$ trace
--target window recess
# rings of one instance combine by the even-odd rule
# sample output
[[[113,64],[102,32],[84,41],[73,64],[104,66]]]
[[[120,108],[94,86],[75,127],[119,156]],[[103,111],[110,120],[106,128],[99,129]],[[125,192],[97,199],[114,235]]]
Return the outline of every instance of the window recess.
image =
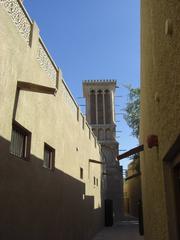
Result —
[[[43,167],[47,168],[51,170],[54,170],[55,168],[55,149],[48,145],[49,144],[44,143],[44,160]]]
[[[31,134],[28,130],[23,127],[18,123],[15,120],[12,125],[11,141],[10,148],[10,153],[15,156],[25,160],[29,160],[30,156],[30,150],[31,138]]]

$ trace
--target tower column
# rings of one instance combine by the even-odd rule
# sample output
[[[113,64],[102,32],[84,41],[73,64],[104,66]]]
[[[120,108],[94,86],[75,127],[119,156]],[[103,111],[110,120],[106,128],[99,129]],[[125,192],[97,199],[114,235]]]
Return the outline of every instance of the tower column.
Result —
[[[105,113],[105,94],[104,96],[105,93],[103,89],[103,124],[106,124]]]
[[[112,90],[110,93],[110,97],[111,101],[110,101],[112,112],[112,118],[111,120],[114,124],[115,120],[115,114],[114,103],[115,105],[114,100],[114,93]]]
[[[97,99],[98,101],[97,96],[97,90],[95,90],[95,97],[96,111],[96,124],[98,124],[98,102]]]

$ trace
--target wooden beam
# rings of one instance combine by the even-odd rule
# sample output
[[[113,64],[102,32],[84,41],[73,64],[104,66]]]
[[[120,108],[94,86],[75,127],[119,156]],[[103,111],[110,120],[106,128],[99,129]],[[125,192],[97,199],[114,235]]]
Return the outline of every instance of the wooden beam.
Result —
[[[95,163],[98,164],[104,164],[104,163],[96,160],[90,159],[89,158],[89,162]]]
[[[138,153],[142,151],[144,151],[144,145],[140,145],[140,146],[134,148],[118,156],[117,157],[118,162],[120,160],[128,157],[134,154]]]
[[[19,88],[21,90],[35,92],[47,94],[50,94],[55,95],[57,90],[55,89],[57,88],[53,88],[45,86],[32,83],[19,81],[17,83],[17,88]]]

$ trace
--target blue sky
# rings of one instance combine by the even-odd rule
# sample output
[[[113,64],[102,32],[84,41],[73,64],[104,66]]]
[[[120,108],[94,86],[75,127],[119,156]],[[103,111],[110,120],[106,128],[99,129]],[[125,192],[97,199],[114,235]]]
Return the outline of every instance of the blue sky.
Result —
[[[127,89],[122,86],[122,84],[130,84],[134,87],[138,87],[140,79],[140,0],[73,0],[52,0],[50,1],[24,0],[24,4],[31,18],[35,20],[40,29],[40,34],[56,64],[61,68],[65,80],[73,94],[79,104],[84,104],[84,99],[78,99],[82,94],[82,81],[89,79],[116,79],[119,87],[116,93],[121,98],[116,98],[116,104],[121,106],[116,108],[116,112],[119,113],[120,109],[124,108],[127,101]],[[122,115],[117,115],[116,119],[121,122],[117,122],[117,130],[123,132],[117,133],[119,138],[117,139],[120,144],[120,149],[129,149],[138,145],[137,140],[131,136],[131,131],[123,119]],[[124,160],[120,163],[127,169],[128,160]],[[82,111],[84,112],[83,106]]]

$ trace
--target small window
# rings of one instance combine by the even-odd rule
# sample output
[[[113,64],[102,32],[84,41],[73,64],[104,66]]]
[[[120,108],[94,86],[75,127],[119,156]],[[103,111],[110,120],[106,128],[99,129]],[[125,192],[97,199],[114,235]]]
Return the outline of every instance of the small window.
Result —
[[[55,166],[55,149],[52,148],[52,147],[45,143],[44,146],[44,162],[43,166],[46,168],[51,169],[49,170],[54,170]]]
[[[83,179],[83,168],[80,168],[80,178]]]
[[[95,177],[93,178],[94,182],[94,186],[98,186],[98,178]]]
[[[96,185],[96,178],[94,176],[94,185]]]
[[[98,177],[96,180],[96,186],[98,186]]]
[[[30,154],[30,150],[31,134],[28,130],[23,127],[18,123],[17,122],[13,122],[12,129],[11,140],[10,149],[10,153],[15,156],[25,160],[29,160]]]

